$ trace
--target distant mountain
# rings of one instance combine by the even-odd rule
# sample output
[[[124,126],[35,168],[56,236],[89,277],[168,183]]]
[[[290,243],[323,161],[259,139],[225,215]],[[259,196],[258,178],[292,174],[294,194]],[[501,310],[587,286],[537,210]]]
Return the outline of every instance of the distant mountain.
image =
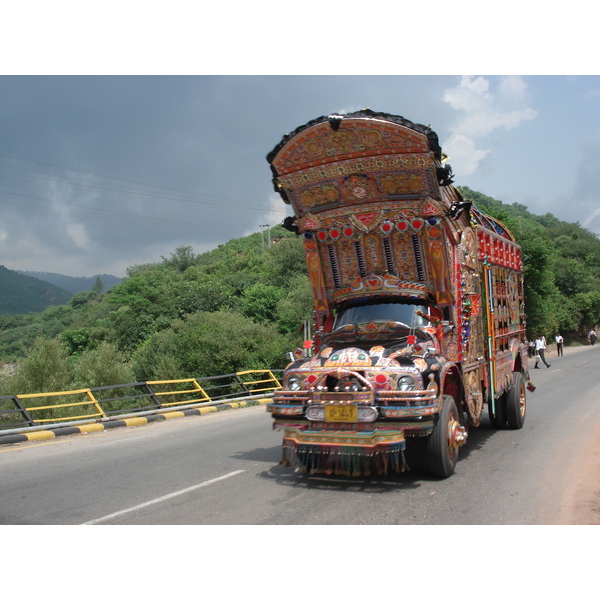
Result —
[[[115,276],[106,274],[96,275],[89,277],[74,277],[53,273],[25,271],[15,271],[18,273],[39,279],[52,284],[70,292],[74,295],[82,291],[88,291],[92,290],[96,282],[97,277],[100,277],[103,287],[104,293],[113,286],[121,282],[121,279]]]
[[[73,294],[66,290],[51,283],[14,271],[9,270],[0,265],[0,314],[25,314],[31,312],[40,312],[51,306],[66,304]]]

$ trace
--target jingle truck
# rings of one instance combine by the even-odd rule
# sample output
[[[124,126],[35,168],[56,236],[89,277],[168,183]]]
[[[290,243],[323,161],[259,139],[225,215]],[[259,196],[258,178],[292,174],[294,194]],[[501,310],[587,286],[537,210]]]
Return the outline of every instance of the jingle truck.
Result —
[[[433,475],[448,478],[455,470],[460,446],[467,441],[468,428],[480,426],[485,403],[492,427],[522,428],[525,419],[527,389],[533,390],[528,371],[521,250],[508,228],[469,201],[453,186],[452,173],[434,130],[398,116],[366,109],[348,114],[335,114],[317,118],[289,133],[267,156],[272,171],[274,188],[295,213],[283,225],[302,237],[314,302],[314,338],[308,356],[301,353],[285,368],[281,387],[267,407],[276,429],[283,431],[283,464],[304,472],[362,476],[397,473],[407,469],[406,446],[423,455]]]

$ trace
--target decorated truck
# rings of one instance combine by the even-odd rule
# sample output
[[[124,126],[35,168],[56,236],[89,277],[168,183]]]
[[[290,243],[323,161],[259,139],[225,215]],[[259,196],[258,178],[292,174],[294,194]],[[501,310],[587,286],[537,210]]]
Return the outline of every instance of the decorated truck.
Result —
[[[267,407],[274,420],[274,427],[283,431],[283,463],[301,472],[364,476],[402,472],[409,467],[406,456],[412,446],[436,477],[449,477],[455,470],[460,446],[466,443],[468,428],[481,425],[485,403],[492,427],[522,428],[525,419],[527,389],[533,391],[528,372],[521,249],[506,226],[464,199],[452,183],[452,173],[434,130],[401,117],[367,109],[348,114],[335,114],[314,119],[287,135],[268,155],[274,186],[295,214],[284,221],[284,226],[302,236],[314,304],[314,337],[311,350],[299,352],[285,370],[281,388]]]

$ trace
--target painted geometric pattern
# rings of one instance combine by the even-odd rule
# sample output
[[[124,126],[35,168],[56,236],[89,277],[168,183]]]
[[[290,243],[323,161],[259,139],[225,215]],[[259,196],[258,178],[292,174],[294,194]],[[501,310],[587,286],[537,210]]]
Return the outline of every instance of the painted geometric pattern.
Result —
[[[368,173],[373,174],[380,179],[385,177],[387,173],[394,174],[404,172],[409,173],[433,170],[435,166],[435,158],[430,155],[383,155],[381,156],[359,159],[352,159],[339,163],[306,168],[299,172],[286,175],[280,175],[277,180],[279,185],[286,190],[295,189],[309,185],[351,176],[351,175]]]
[[[306,212],[297,222],[301,232],[308,230],[330,230],[336,228],[343,232],[343,228],[350,226],[357,228],[365,232],[373,230],[384,220],[392,222],[399,232],[416,231],[420,229],[418,222],[415,227],[414,219],[419,218],[420,225],[424,225],[423,219],[438,216],[445,211],[434,200],[428,197],[424,199],[410,199],[398,201],[387,201],[378,203],[375,208],[337,207],[327,211],[314,214]],[[401,221],[405,221],[405,228]]]
[[[422,296],[421,290],[413,293],[407,283],[418,283],[429,292],[435,292],[439,303],[450,303],[454,295],[449,262],[439,219],[441,208],[434,200],[411,200],[403,204],[407,208],[399,209],[397,203],[390,202],[380,205],[395,210],[355,212],[350,208],[338,209],[317,215],[307,214],[299,223],[301,231],[310,231],[319,256],[320,268],[328,299],[336,301],[361,293],[371,295],[399,294]],[[385,276],[385,282],[379,286],[364,287],[364,283],[368,278]],[[419,216],[423,212],[429,213],[431,217],[425,218]]]
[[[389,201],[388,196],[396,198],[400,196],[415,197],[433,196],[437,195],[437,187],[431,172],[423,171],[403,171],[393,173],[387,172],[381,177],[375,177],[359,174],[354,174],[341,178],[332,179],[291,190],[293,203],[298,215],[302,215],[311,210],[322,210],[326,208],[335,208],[339,206],[350,206],[377,203]]]
[[[425,153],[429,150],[427,137],[409,128],[383,121],[370,123],[363,120],[346,119],[342,128],[334,132],[328,123],[317,124],[294,136],[287,145],[276,157],[273,163],[279,173],[287,173],[311,165],[322,165],[332,161],[346,160],[355,157],[362,159],[375,155],[406,153]]]
[[[336,243],[319,244],[319,253],[325,278],[325,284],[328,289],[342,287],[358,277],[379,273],[383,275],[388,271],[383,242],[384,236],[375,232],[358,237],[356,241],[343,237]],[[412,238],[397,233],[396,235],[387,236],[390,246],[395,274],[402,279],[414,281],[418,281],[413,251]],[[337,267],[338,285],[335,280],[333,271],[332,260]]]

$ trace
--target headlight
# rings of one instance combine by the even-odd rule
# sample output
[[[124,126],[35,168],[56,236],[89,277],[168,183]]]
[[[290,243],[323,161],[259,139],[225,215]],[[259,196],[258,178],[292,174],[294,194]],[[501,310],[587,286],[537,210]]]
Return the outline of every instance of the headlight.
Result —
[[[301,389],[301,378],[296,375],[291,375],[287,380],[286,385],[287,389],[291,391],[297,391]]]
[[[402,391],[411,391],[415,390],[416,386],[416,382],[414,377],[410,375],[402,375],[397,379],[396,386],[397,390]]]

